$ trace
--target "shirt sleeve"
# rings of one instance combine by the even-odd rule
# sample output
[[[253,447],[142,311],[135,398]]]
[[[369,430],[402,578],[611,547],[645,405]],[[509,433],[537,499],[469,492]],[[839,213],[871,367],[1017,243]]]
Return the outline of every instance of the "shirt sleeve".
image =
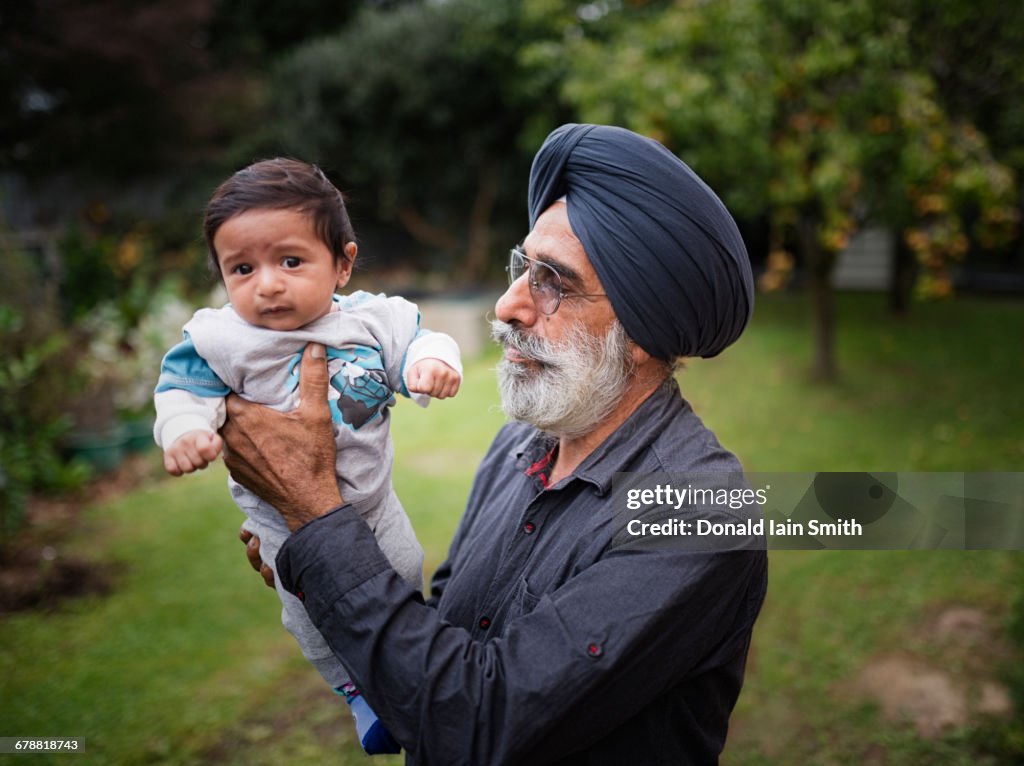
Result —
[[[445,622],[391,569],[365,523],[346,505],[298,530],[283,546],[276,561],[283,585],[302,599],[311,618],[381,718],[417,764],[446,764],[546,762],[586,746],[635,715],[677,682],[717,666],[747,649],[751,624],[763,597],[764,551],[697,552],[616,549],[539,600],[533,610],[509,623],[501,636],[489,641],[474,640],[468,631]]]
[[[215,431],[223,425],[225,417],[224,397],[231,391],[213,371],[208,363],[198,353],[190,337],[186,331],[183,341],[172,348],[163,358],[160,374],[154,395],[154,402],[157,415],[154,427],[154,439],[160,447],[166,449],[183,434],[192,430]]]

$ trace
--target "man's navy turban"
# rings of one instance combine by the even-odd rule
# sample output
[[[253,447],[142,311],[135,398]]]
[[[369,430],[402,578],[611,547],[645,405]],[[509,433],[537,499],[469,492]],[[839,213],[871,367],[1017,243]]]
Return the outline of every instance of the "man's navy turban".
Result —
[[[572,231],[579,238],[625,331],[639,346],[658,359],[716,356],[740,336],[753,311],[753,281],[748,255],[734,220],[714,192],[682,161],[657,142],[619,127],[568,124],[552,131],[534,159],[530,177],[529,206],[531,230],[540,214],[565,194]]]

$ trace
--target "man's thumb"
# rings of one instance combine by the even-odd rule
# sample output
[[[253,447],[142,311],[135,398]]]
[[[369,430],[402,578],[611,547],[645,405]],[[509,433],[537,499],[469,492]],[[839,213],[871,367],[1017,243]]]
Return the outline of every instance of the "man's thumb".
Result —
[[[325,349],[323,345],[315,343],[309,343],[304,351],[300,367],[300,378],[299,383],[300,405],[303,409],[308,409],[321,406],[327,409],[328,389],[329,384]]]

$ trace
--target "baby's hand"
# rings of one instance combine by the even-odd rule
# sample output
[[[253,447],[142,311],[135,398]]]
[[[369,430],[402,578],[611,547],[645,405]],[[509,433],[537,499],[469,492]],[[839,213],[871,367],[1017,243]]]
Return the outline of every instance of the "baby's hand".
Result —
[[[223,442],[219,434],[203,430],[194,430],[185,433],[177,439],[164,452],[164,468],[171,474],[177,476],[206,468],[220,454]]]
[[[422,393],[438,399],[448,398],[457,394],[461,381],[461,376],[457,371],[445,363],[435,358],[425,358],[412,365],[406,372],[407,389],[412,393]]]

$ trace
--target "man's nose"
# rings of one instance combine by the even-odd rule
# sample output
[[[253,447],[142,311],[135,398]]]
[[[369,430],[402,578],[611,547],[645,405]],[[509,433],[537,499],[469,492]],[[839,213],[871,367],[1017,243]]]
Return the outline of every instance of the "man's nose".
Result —
[[[512,283],[498,300],[495,307],[495,314],[498,319],[504,322],[509,323],[515,320],[525,326],[531,326],[537,321],[538,313],[529,288],[529,275],[527,271]]]

